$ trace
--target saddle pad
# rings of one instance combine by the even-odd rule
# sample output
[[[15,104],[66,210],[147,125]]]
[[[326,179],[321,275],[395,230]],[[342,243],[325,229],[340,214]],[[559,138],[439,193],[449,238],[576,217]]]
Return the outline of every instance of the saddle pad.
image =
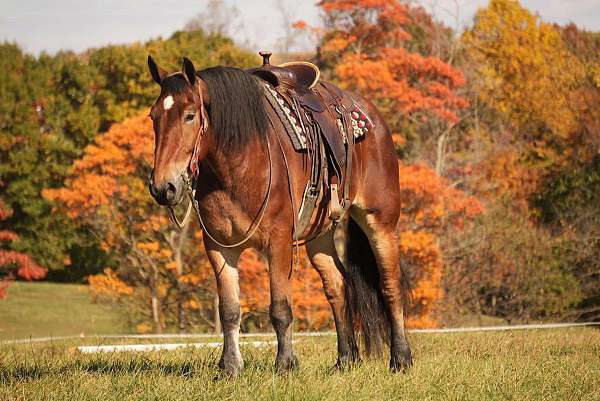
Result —
[[[266,97],[269,102],[276,112],[282,123],[296,151],[307,150],[307,137],[300,123],[300,116],[293,110],[291,105],[268,83],[264,83],[265,87]]]
[[[264,82],[266,97],[282,122],[295,150],[300,151],[307,150],[307,135],[310,135],[305,130],[301,122],[301,118],[294,109],[284,97],[280,95],[274,87],[268,83]],[[353,135],[355,141],[361,139],[369,130],[373,129],[374,125],[372,121],[357,103],[352,102],[352,106],[345,110],[351,126],[348,128]],[[344,144],[347,142],[347,134],[344,122],[344,115],[338,113],[336,120],[338,131],[341,139]],[[313,118],[322,125],[326,123],[321,120],[328,118],[324,115],[320,116],[320,113],[314,113]],[[327,138],[329,142],[332,138]],[[323,125],[320,130],[323,130]]]

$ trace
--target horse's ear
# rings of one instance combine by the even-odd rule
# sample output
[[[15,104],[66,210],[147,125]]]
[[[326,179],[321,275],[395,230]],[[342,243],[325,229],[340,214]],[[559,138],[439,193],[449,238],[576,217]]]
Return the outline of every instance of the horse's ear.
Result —
[[[150,54],[148,57],[148,66],[151,74],[155,82],[159,84],[160,85],[162,80],[166,75],[167,77],[167,72],[156,64],[156,63],[151,56]]]
[[[195,68],[193,64],[188,58],[184,57],[183,56],[183,61],[182,72],[186,77],[188,81],[191,85],[194,85],[196,81],[196,72]]]

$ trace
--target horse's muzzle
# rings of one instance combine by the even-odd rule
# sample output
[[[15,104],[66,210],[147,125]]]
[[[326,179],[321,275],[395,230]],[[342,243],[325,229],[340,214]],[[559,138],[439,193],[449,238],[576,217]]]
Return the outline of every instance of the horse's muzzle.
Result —
[[[148,185],[151,196],[155,199],[157,203],[163,206],[174,206],[178,204],[181,200],[183,192],[183,182],[175,182],[167,181],[161,185],[156,185],[153,175],[151,175]]]

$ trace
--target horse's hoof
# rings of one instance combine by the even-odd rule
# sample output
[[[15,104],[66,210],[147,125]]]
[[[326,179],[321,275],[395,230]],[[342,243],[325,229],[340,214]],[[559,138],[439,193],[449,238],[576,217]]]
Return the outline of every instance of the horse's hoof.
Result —
[[[219,363],[219,367],[223,373],[227,376],[237,376],[241,374],[243,370],[244,366],[244,362],[241,358],[231,357],[222,357]]]
[[[390,361],[390,369],[392,373],[400,372],[405,373],[412,365],[412,357],[409,351],[407,354],[402,355],[400,354],[392,355]]]
[[[299,366],[299,362],[296,356],[294,355],[289,356],[291,357],[277,358],[275,364],[275,369],[279,372],[283,372],[295,370],[300,367]]]
[[[360,358],[356,357],[343,356],[339,356],[337,361],[333,368],[338,371],[348,371],[350,370],[361,362]]]

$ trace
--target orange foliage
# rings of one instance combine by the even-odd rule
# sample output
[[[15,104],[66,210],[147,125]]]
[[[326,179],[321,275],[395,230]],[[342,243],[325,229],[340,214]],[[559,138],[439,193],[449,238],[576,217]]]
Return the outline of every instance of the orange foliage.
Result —
[[[133,212],[142,212],[141,206],[147,201],[147,191],[144,177],[136,176],[136,172],[148,170],[153,160],[153,132],[150,120],[144,115],[139,115],[120,124],[113,125],[107,134],[97,136],[93,144],[85,148],[84,157],[74,163],[69,180],[64,188],[43,190],[42,195],[46,198],[53,201],[59,201],[65,205],[70,217],[75,218],[80,216],[99,213],[104,214],[109,212],[101,206],[109,205],[117,199],[122,198],[133,198],[142,204],[134,209]],[[108,218],[115,217],[108,214]]]
[[[83,157],[74,163],[64,188],[43,191],[43,196],[52,201],[73,219],[92,228],[102,239],[101,247],[119,261],[119,269],[89,277],[93,295],[110,295],[117,300],[127,291],[133,289],[141,294],[138,301],[148,308],[151,303],[143,297],[158,296],[166,306],[179,301],[184,307],[197,305],[196,294],[188,287],[203,285],[209,289],[212,285],[212,278],[204,254],[199,253],[197,245],[185,246],[188,237],[202,238],[190,229],[181,233],[174,231],[164,211],[157,206],[149,195],[146,181],[152,167],[154,147],[154,133],[150,119],[144,113],[120,123],[113,125],[108,132],[97,136],[92,144],[85,148]],[[176,301],[166,298],[174,296],[171,287],[186,293],[178,295]],[[204,305],[212,307],[212,303]]]
[[[514,149],[506,148],[508,149],[499,150],[490,155],[478,165],[476,170],[478,173],[476,179],[477,189],[480,194],[489,200],[506,198],[511,204],[514,209],[526,212],[529,210],[529,201],[533,194],[538,190],[542,178],[540,170],[532,167],[523,161],[518,152]]]
[[[342,87],[353,89],[377,102],[384,114],[402,114],[423,113],[424,119],[430,113],[444,121],[455,123],[458,119],[456,110],[468,106],[467,100],[455,94],[456,88],[464,85],[465,81],[461,72],[438,58],[412,53],[403,48],[403,43],[412,38],[405,28],[410,22],[408,6],[397,0],[324,0],[320,4],[326,15],[328,26],[321,47],[322,57],[328,62],[335,66],[335,73]]]
[[[91,296],[95,300],[100,297],[107,297],[113,300],[117,300],[124,296],[129,296],[133,294],[133,289],[120,279],[116,273],[110,268],[105,268],[103,274],[90,275],[88,279]]]
[[[240,292],[242,313],[247,313],[253,311],[267,310],[270,303],[270,299],[268,267],[257,252],[249,250],[242,253],[239,263]]]
[[[450,225],[461,229],[466,222],[482,212],[483,208],[478,200],[453,187],[444,179],[440,177],[431,169],[423,165],[405,165],[400,163],[401,213],[399,223],[400,247],[402,262],[413,276],[414,286],[413,292],[414,300],[412,312],[409,316],[408,323],[411,327],[436,327],[435,312],[436,303],[444,296],[440,285],[444,266],[443,254],[440,244],[440,237],[445,227]]]
[[[300,330],[319,330],[327,328],[333,328],[333,319],[330,306],[325,296],[320,276],[310,264],[307,257],[303,251],[301,251],[301,262],[299,267],[294,269],[292,286],[294,295],[294,316],[298,319],[297,326]]]

